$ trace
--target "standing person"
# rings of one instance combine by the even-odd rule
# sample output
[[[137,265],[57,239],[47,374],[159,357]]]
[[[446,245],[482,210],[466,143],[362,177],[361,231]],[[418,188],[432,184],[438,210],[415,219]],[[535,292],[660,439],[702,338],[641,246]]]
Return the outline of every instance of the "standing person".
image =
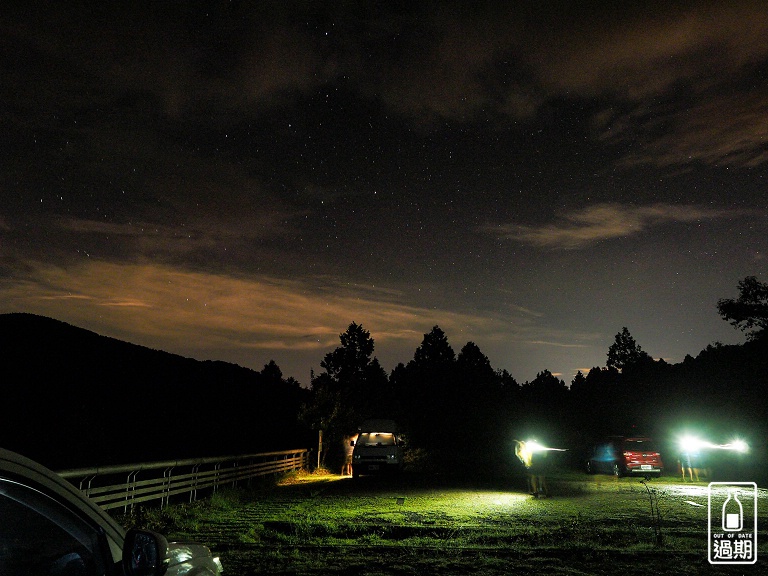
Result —
[[[546,480],[547,458],[548,454],[547,451],[537,451],[533,450],[531,454],[531,465],[530,469],[534,480],[534,484],[536,488],[535,497],[549,497],[548,487]]]
[[[699,482],[701,477],[699,475],[701,467],[701,456],[700,451],[696,450],[689,453],[689,458],[688,462],[689,468],[689,475],[692,481]]]
[[[527,471],[529,493],[537,498],[549,496],[548,488],[546,480],[547,454],[548,449],[544,449],[534,441],[528,442],[515,440],[515,454],[525,466]]]
[[[682,480],[684,483],[686,479],[686,475],[688,467],[688,462],[689,458],[687,452],[683,452],[679,454],[678,460],[679,468],[682,476]]]
[[[515,440],[515,454],[525,467],[526,471],[528,490],[531,495],[538,497],[538,492],[537,477],[532,469],[533,459],[533,454],[524,441]]]
[[[695,481],[699,481],[699,456],[698,452],[690,450],[692,451],[683,452],[680,457],[680,463],[682,471],[682,479],[685,483],[686,477],[686,473],[692,483],[695,475]]]
[[[344,476],[352,476],[352,463],[354,447],[355,441],[357,437],[356,435],[352,436],[344,436],[344,460],[341,475]]]

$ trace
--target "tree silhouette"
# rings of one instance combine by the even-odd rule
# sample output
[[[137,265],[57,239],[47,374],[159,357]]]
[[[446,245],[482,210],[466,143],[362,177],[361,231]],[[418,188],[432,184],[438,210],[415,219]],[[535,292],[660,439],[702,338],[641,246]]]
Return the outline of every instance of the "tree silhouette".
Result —
[[[608,358],[606,365],[609,368],[614,368],[620,371],[630,366],[636,365],[648,360],[652,360],[650,356],[639,346],[626,327],[623,327],[622,331],[616,335],[614,343],[610,346],[607,354]]]
[[[455,353],[448,342],[447,336],[436,324],[429,333],[425,334],[422,342],[415,352],[413,362],[418,365],[429,366],[439,368],[443,368],[453,363],[455,359]]]
[[[457,444],[462,444],[463,450],[476,452],[498,435],[498,429],[494,425],[503,414],[498,410],[502,401],[501,380],[493,369],[489,360],[474,342],[469,342],[460,350],[455,363],[455,376],[450,381],[451,386],[446,413],[458,433]]]
[[[341,346],[336,348],[333,352],[327,353],[320,364],[330,376],[339,382],[340,387],[349,387],[362,378],[370,362],[374,349],[374,342],[369,333],[360,325],[352,322],[345,332],[339,335]]]
[[[528,402],[546,405],[552,405],[561,403],[569,391],[563,380],[559,379],[548,370],[544,370],[538,373],[535,379],[524,384],[521,389],[522,397]]]
[[[461,350],[456,359],[457,369],[463,374],[470,377],[481,385],[489,385],[494,379],[495,374],[492,368],[488,357],[483,354],[478,346],[473,342],[468,342]]]
[[[311,399],[303,409],[303,419],[317,429],[324,430],[324,447],[329,450],[323,455],[323,463],[335,466],[343,455],[343,438],[355,431],[363,419],[372,417],[380,399],[388,396],[388,378],[374,355],[374,342],[367,330],[353,322],[340,337],[341,346],[326,354],[320,365],[326,371],[311,380]]]
[[[281,370],[274,360],[270,360],[258,374],[259,385],[252,390],[246,391],[242,397],[235,397],[230,400],[231,411],[240,410],[242,423],[248,421],[250,412],[255,404],[267,402],[271,407],[261,418],[263,424],[262,428],[278,430],[281,426],[285,429],[294,430],[296,432],[285,432],[286,436],[296,439],[294,446],[307,441],[308,431],[299,420],[299,409],[309,396],[309,391],[301,386],[298,381],[291,377],[285,379]]]
[[[728,321],[735,327],[747,332],[747,339],[754,339],[764,334],[768,328],[768,284],[759,282],[755,276],[749,276],[738,282],[739,294],[738,299],[720,299],[717,303],[717,309],[723,319]]]
[[[408,424],[415,444],[429,445],[443,434],[443,430],[447,424],[446,413],[452,409],[452,400],[454,396],[454,382],[456,381],[455,354],[444,332],[436,325],[425,336],[414,354],[414,358],[407,364],[398,385],[402,400],[407,404],[403,407],[408,415]]]
[[[586,377],[580,369],[571,381],[570,390],[571,393],[579,393],[586,388]]]
[[[531,437],[544,444],[551,443],[560,444],[567,436],[570,428],[571,412],[568,406],[569,398],[569,391],[564,381],[545,369],[537,374],[536,378],[523,384],[520,390],[521,410],[518,411],[518,417],[514,423],[514,434],[517,439],[523,440]]]
[[[270,360],[268,364],[264,365],[264,367],[260,373],[264,381],[271,382],[279,382],[283,380],[283,374],[281,370],[277,364],[274,360]]]

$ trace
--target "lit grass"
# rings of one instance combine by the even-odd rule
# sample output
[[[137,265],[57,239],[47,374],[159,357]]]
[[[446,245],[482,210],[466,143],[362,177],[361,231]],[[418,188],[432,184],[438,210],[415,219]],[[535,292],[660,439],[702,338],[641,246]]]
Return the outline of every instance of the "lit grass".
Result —
[[[522,573],[595,574],[622,572],[626,575],[653,572],[664,574],[720,573],[707,563],[706,537],[707,517],[706,483],[685,484],[670,477],[652,481],[647,486],[657,495],[662,525],[654,526],[647,489],[639,480],[566,473],[549,478],[551,498],[537,500],[522,492],[522,478],[472,483],[425,477],[396,479],[362,478],[357,481],[328,473],[294,474],[267,485],[221,492],[209,500],[143,515],[139,520],[174,536],[201,540],[221,554],[228,575],[295,573],[300,574],[348,573],[353,574],[499,574]],[[759,557],[768,555],[767,533],[758,534]],[[768,497],[760,496],[758,517],[768,518]],[[664,540],[659,546],[654,536],[659,527]]]

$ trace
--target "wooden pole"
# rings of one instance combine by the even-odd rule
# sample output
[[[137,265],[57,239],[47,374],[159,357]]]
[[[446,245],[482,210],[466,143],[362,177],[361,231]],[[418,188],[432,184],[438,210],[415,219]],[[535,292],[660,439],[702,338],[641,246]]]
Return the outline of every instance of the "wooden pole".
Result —
[[[321,461],[322,447],[322,430],[321,428],[318,432],[318,449],[317,464],[317,468],[320,468]]]

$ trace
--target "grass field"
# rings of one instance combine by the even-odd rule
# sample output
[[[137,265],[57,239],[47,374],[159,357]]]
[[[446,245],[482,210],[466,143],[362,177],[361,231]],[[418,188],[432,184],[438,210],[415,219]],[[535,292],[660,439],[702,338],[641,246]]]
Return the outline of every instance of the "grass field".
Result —
[[[677,478],[663,477],[642,484],[641,479],[594,476],[573,472],[549,477],[550,498],[536,499],[526,493],[524,478],[488,479],[405,474],[401,479],[366,477],[355,480],[330,474],[291,474],[278,482],[220,492],[211,498],[193,504],[173,506],[162,511],[149,509],[121,522],[155,528],[178,538],[190,537],[207,543],[221,558],[228,576],[267,574],[411,574],[415,575],[604,574],[768,574],[768,532],[762,522],[758,536],[758,561],[756,565],[711,566],[707,559],[707,483],[683,483]],[[768,519],[768,491],[759,489],[758,519]]]

